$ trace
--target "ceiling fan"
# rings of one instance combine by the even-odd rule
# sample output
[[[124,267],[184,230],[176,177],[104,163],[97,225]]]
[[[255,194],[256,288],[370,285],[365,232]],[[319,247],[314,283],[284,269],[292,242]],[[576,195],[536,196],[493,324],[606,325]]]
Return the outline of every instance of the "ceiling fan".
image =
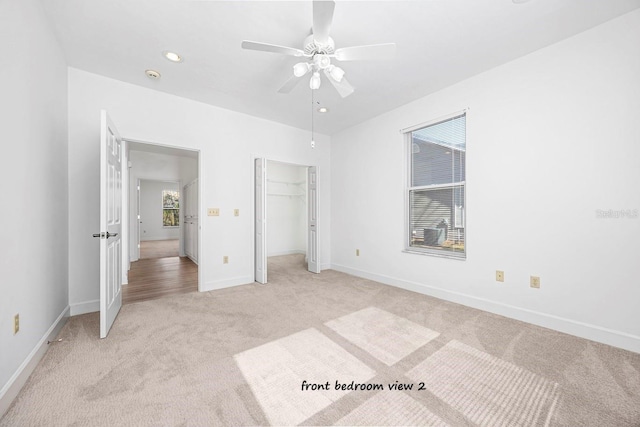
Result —
[[[312,74],[309,83],[311,90],[317,90],[321,84],[320,72],[324,73],[327,79],[343,98],[349,96],[354,90],[344,76],[344,70],[332,63],[332,59],[339,61],[368,60],[390,59],[395,56],[396,43],[390,43],[358,46],[335,49],[334,40],[329,36],[335,5],[335,1],[319,0],[313,0],[313,21],[312,34],[305,38],[302,49],[244,40],[241,46],[245,49],[277,53],[296,57],[305,58],[305,61],[297,63],[293,66],[293,74],[277,92],[284,93],[289,93],[300,81],[302,77],[309,73]]]

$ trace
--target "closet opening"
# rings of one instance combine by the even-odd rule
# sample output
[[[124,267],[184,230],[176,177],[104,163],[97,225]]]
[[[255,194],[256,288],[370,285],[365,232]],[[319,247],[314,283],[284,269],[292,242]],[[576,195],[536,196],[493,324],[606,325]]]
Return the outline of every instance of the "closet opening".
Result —
[[[318,250],[317,205],[317,174],[316,167],[288,163],[264,159],[255,159],[255,175],[256,179],[255,192],[255,280],[260,283],[267,283],[268,274],[278,274],[285,271],[307,271],[319,273]]]

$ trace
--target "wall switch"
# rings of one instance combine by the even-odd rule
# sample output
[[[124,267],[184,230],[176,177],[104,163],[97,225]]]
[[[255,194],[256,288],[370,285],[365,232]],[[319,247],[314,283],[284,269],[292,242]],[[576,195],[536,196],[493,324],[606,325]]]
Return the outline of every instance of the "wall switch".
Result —
[[[219,216],[219,208],[208,208],[207,212],[208,216]]]
[[[236,216],[236,217],[240,215],[240,210],[238,209],[234,209],[234,216]]]
[[[228,264],[229,261],[229,257],[227,256],[223,256],[223,264]]]
[[[356,249],[356,256],[360,256],[360,250],[358,249]]]
[[[530,279],[530,287],[538,289],[540,288],[540,277],[535,276],[531,276]]]
[[[14,317],[14,335],[18,333],[19,331],[19,314],[16,314]]]
[[[496,281],[500,282],[504,282],[504,271],[497,270],[496,273]]]

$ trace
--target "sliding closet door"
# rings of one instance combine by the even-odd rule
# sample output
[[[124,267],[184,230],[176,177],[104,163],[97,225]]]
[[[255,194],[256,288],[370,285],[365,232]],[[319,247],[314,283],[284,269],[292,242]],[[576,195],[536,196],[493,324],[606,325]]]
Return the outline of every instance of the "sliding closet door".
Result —
[[[266,159],[258,157],[255,161],[255,211],[254,215],[255,221],[255,281],[263,284],[267,284],[267,262],[266,239],[266,212],[267,208],[266,203],[266,178],[267,166]]]
[[[308,271],[315,273],[320,273],[319,251],[318,230],[318,195],[317,172],[317,168],[312,166],[308,168],[308,177],[307,181],[308,189],[308,248],[307,252],[308,264]]]

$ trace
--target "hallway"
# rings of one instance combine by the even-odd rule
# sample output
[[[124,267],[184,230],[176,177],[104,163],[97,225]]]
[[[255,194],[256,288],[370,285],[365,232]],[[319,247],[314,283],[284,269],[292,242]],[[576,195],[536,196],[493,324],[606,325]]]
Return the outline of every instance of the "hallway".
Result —
[[[123,286],[123,304],[131,303],[159,298],[164,296],[194,292],[198,291],[198,266],[187,257],[177,257],[177,241],[169,240],[167,241],[147,241],[141,242],[141,259],[132,263],[129,273],[129,284]]]

